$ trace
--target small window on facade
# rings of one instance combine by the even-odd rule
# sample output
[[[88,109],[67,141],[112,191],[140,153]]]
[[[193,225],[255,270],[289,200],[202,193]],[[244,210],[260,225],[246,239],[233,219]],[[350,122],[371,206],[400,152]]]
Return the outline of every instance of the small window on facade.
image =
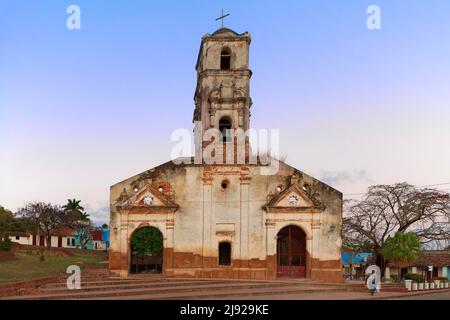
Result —
[[[20,236],[16,236],[15,238],[16,240],[20,240]]]
[[[229,181],[227,180],[223,180],[221,184],[222,189],[224,190],[228,189],[229,183]]]
[[[219,129],[222,135],[222,138],[223,142],[231,142],[231,130],[232,124],[231,126],[231,121],[228,117],[224,117],[220,119],[219,124]]]
[[[66,244],[67,246],[71,246],[71,239],[69,238],[66,239]]]
[[[229,242],[223,242],[219,243],[219,265],[222,265],[227,266],[231,265],[231,243]]]
[[[231,67],[231,51],[229,48],[225,48],[221,50],[220,65],[220,69],[223,70],[229,70]]]

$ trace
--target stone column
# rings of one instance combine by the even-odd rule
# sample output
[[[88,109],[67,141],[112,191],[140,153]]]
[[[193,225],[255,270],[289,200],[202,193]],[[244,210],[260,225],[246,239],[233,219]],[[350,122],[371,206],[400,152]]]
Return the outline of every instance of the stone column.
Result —
[[[265,223],[266,229],[266,254],[267,270],[266,279],[276,279],[277,273],[276,248],[276,244],[277,246],[276,240],[275,227],[275,223],[271,218],[267,218]]]
[[[126,213],[122,213],[120,226],[120,230],[118,235],[120,238],[120,244],[121,262],[121,266],[120,277],[128,277],[130,265],[129,258],[130,260],[129,243],[129,216],[128,212],[124,212]]]
[[[174,240],[174,219],[173,215],[169,215],[167,219],[166,226],[166,246],[164,249],[164,254],[165,252],[163,259],[164,273],[168,274],[167,273],[166,269],[172,269],[173,267],[173,262]]]
[[[390,269],[391,268],[387,267],[385,269],[385,279],[388,280],[390,279]]]
[[[211,267],[207,258],[212,256],[212,241],[213,237],[212,212],[212,177],[206,172],[204,172],[203,183],[203,219],[202,217],[203,225],[202,253],[202,263],[203,267]]]
[[[247,176],[241,176],[240,181],[241,192],[240,195],[240,230],[239,234],[240,238],[240,257],[241,263],[240,267],[246,268],[250,266],[248,265],[249,255],[249,195],[249,190],[250,178]]]

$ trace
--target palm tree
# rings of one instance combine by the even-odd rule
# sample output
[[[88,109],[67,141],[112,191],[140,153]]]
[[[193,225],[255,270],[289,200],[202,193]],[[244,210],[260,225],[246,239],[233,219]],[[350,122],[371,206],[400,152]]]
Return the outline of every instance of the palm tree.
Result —
[[[67,204],[63,206],[64,211],[67,213],[75,214],[79,216],[80,221],[89,221],[89,213],[88,215],[85,211],[84,213],[84,209],[81,205],[80,206],[81,200],[72,199],[68,199],[68,203]]]

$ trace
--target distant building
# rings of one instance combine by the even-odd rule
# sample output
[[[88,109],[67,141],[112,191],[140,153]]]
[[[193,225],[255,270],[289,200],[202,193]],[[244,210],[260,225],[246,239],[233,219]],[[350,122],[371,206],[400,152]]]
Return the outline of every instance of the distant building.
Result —
[[[86,250],[107,250],[107,246],[105,241],[103,239],[103,229],[101,228],[96,228],[90,231],[90,238],[84,246],[85,251]],[[85,231],[78,231],[75,235],[75,241],[76,247],[81,248],[81,241],[82,233]]]
[[[399,266],[394,263],[388,263],[385,273],[385,279],[391,279],[393,275],[397,275],[400,274],[400,280],[403,279],[406,273],[414,273],[423,275],[427,281],[436,280],[440,278],[446,278],[450,281],[450,250],[442,250],[424,251],[416,261],[412,262],[405,266]]]
[[[29,233],[23,232],[12,232],[10,233],[9,234],[9,238],[12,242],[21,244],[22,245],[29,245],[33,244],[30,242],[32,241],[31,236]]]
[[[372,253],[360,253],[348,251],[344,251],[346,252],[342,252],[342,262],[343,272],[346,277],[352,279],[364,279],[365,274],[365,270],[372,256]]]
[[[51,237],[51,247],[71,248],[75,248],[75,230],[68,228],[62,228],[54,231]],[[44,233],[34,235],[30,233],[24,232],[11,232],[9,237],[12,242],[17,243],[22,245],[43,246],[47,246],[47,239]]]
[[[109,251],[110,241],[110,232],[109,228],[104,228],[106,229],[102,229],[102,240],[105,244],[105,250]]]

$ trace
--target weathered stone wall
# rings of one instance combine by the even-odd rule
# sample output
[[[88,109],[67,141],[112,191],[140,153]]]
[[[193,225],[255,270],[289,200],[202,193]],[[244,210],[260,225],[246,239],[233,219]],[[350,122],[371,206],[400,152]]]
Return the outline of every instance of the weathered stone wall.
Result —
[[[212,166],[167,164],[124,181],[111,188],[111,230],[110,267],[112,271],[122,275],[128,274],[130,256],[129,245],[131,237],[134,231],[144,226],[154,226],[161,230],[164,237],[164,272],[169,275],[208,277],[222,277],[272,279],[276,277],[276,236],[279,230],[288,225],[295,225],[301,227],[307,236],[307,277],[335,282],[341,280],[340,257],[340,248],[341,194],[333,189],[281,162],[279,174],[267,176],[260,174],[260,166],[228,165]],[[278,186],[288,187],[291,174],[299,175],[297,185],[313,190],[327,208],[321,212],[304,212],[268,213],[263,208],[267,201],[267,194],[276,192]],[[173,201],[179,205],[177,212],[157,213],[137,213],[130,211],[118,211],[116,199],[123,193],[124,187],[129,196],[149,184],[159,184],[162,180],[169,185]],[[232,242],[232,263],[230,267],[218,266],[218,244],[222,241]],[[228,188],[224,190],[221,185],[223,180],[228,180]]]

